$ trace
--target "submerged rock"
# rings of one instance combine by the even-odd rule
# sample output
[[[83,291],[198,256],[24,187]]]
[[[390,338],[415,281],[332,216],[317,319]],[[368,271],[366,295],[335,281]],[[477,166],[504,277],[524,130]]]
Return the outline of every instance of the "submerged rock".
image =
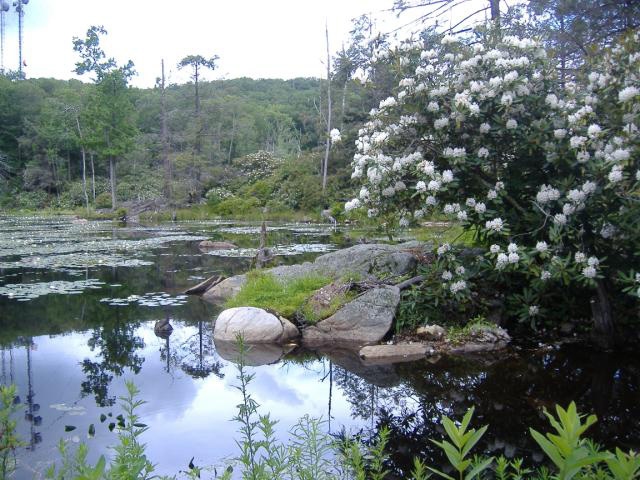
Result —
[[[378,343],[387,334],[392,325],[397,306],[400,300],[400,290],[394,286],[381,286],[367,291],[342,307],[333,315],[313,326],[306,328],[303,332],[303,341],[308,344],[318,344],[336,342],[366,344]]]
[[[247,344],[263,343],[284,343],[299,336],[298,328],[285,318],[279,317],[262,309],[251,307],[238,307],[225,310],[220,314],[215,322],[213,337],[216,341],[227,342],[235,342],[238,335],[242,335]]]

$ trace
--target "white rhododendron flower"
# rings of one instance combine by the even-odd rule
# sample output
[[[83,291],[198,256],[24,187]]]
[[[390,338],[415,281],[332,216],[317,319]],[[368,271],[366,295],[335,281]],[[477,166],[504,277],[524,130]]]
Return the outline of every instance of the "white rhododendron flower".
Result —
[[[634,99],[636,96],[640,95],[640,89],[636,87],[632,86],[630,86],[625,88],[619,92],[618,98],[620,102],[627,102]]]

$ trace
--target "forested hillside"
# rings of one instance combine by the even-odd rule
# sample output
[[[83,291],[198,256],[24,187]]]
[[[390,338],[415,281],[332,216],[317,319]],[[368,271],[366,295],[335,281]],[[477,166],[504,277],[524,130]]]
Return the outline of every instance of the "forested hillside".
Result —
[[[323,121],[324,84],[321,80],[300,78],[291,80],[241,78],[199,83],[200,113],[196,116],[194,110],[194,84],[169,85],[165,92],[169,155],[173,170],[173,198],[178,205],[199,202],[211,188],[226,186],[241,172],[233,160],[262,150],[277,159],[295,159],[303,175],[318,176],[325,139]],[[16,81],[6,76],[0,76],[0,149],[2,156],[2,203],[4,207],[40,208],[46,206],[69,208],[83,205],[82,180],[82,144],[86,144],[87,189],[90,203],[98,202],[98,206],[110,206],[110,199],[99,196],[109,191],[109,164],[97,145],[92,149],[86,138],[92,114],[89,106],[95,85],[74,80],[36,79]],[[129,114],[133,130],[128,148],[117,164],[117,195],[119,201],[146,200],[160,197],[164,194],[162,124],[162,92],[159,87],[151,89],[129,89],[131,106]],[[337,102],[334,114],[341,126],[360,122],[372,107],[360,82],[348,81],[345,103]],[[348,165],[352,150],[341,148],[333,151],[330,173],[338,172]],[[312,183],[304,187],[314,190],[316,185]],[[353,141],[341,145],[353,145]],[[95,199],[93,190],[95,176]]]

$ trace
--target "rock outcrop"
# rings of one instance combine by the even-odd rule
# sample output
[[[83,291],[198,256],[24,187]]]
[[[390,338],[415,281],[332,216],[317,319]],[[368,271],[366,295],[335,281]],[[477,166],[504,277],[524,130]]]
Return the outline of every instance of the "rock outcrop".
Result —
[[[221,312],[215,322],[213,335],[215,340],[221,342],[235,342],[238,335],[242,335],[247,344],[262,344],[266,343],[279,344],[285,343],[300,336],[296,326],[284,318],[277,316],[262,309],[251,307],[238,307],[225,310]]]
[[[394,286],[380,286],[367,291],[342,307],[336,313],[314,326],[307,327],[303,332],[303,340],[305,344],[314,345],[333,342],[358,344],[363,345],[377,343],[387,334],[391,327],[400,298],[400,290]]]
[[[358,278],[362,280],[375,280],[391,276],[400,276],[411,272],[417,266],[416,250],[422,250],[425,246],[418,242],[408,242],[400,245],[373,244],[366,244],[358,245],[319,256],[312,262],[307,262],[296,265],[280,266],[263,271],[284,282],[310,275],[322,275],[334,279],[345,277]],[[237,294],[246,281],[246,275],[238,275],[227,279],[211,288],[203,294],[203,299],[212,303],[221,303]]]

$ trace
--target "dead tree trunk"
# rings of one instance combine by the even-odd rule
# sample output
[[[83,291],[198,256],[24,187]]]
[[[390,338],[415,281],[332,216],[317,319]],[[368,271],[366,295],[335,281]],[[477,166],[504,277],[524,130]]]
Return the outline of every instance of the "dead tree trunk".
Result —
[[[85,206],[88,210],[89,206],[88,203],[89,203],[88,199],[86,177],[86,154],[84,146],[84,142],[79,120],[77,113],[76,113],[75,117],[78,133],[80,140],[81,145],[82,165],[83,192],[85,200]]]
[[[90,163],[91,167],[92,185],[92,193],[93,201],[94,203],[96,198],[95,181],[95,175],[94,160],[94,156],[93,152],[90,152]]]
[[[326,142],[322,176],[322,193],[325,194],[326,189],[328,166],[329,155],[331,144],[331,140],[330,136],[331,126],[332,101],[331,96],[331,75],[330,52],[329,47],[328,24],[325,29],[326,35],[327,59],[327,103]]]
[[[165,78],[164,60],[161,60],[161,106],[162,110],[161,127],[161,135],[162,147],[163,163],[165,172],[165,195],[170,206],[172,205],[172,167],[169,158],[168,132],[167,125],[166,101]]]

